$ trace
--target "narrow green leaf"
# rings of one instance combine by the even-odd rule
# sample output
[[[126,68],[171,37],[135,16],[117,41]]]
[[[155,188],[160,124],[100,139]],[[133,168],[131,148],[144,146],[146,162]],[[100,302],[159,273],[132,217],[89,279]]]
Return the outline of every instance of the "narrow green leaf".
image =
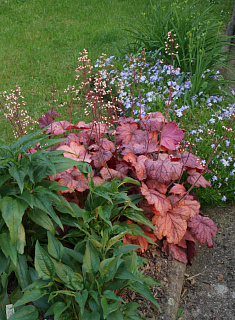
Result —
[[[28,190],[24,191],[21,195],[18,196],[17,194],[17,198],[24,200],[31,208],[33,208],[34,202],[34,195],[29,191]]]
[[[59,172],[60,172],[64,171],[74,166],[77,166],[78,162],[75,160],[70,159],[63,156],[59,157],[57,155],[57,157],[53,159],[53,156],[51,159],[53,162],[55,166],[57,174]]]
[[[101,249],[103,247],[101,243],[93,238],[90,238],[90,240],[94,246],[94,247],[100,251],[99,249]]]
[[[20,223],[18,231],[17,243],[16,244],[17,250],[19,254],[24,254],[24,247],[26,246],[26,242],[25,231],[24,227],[22,223]]]
[[[19,167],[13,166],[9,168],[9,172],[10,174],[17,182],[21,192],[22,194],[24,187],[24,181],[26,174],[27,176],[28,168],[26,167]]]
[[[28,217],[34,221],[35,223],[39,225],[45,229],[49,231],[53,234],[55,234],[55,229],[52,221],[50,217],[43,211],[39,209],[28,210]]]
[[[159,282],[158,282],[151,277],[150,276],[142,275],[141,276],[141,280],[147,284],[149,286],[165,286]]]
[[[109,320],[114,320],[112,319],[119,320],[123,320],[124,318],[123,313],[119,310],[118,309],[116,310],[113,312],[112,312],[108,315],[107,315],[106,319]]]
[[[122,232],[116,236],[110,239],[107,246],[107,251],[118,241],[124,237],[124,235],[128,232],[124,231],[126,232]]]
[[[116,255],[121,254],[125,254],[130,252],[139,248],[141,248],[141,246],[137,245],[122,245],[118,247],[114,250],[114,254]]]
[[[29,285],[30,281],[29,272],[27,262],[27,260],[25,256],[18,254],[17,264],[16,273],[17,278],[20,285],[22,289],[26,288]]]
[[[64,252],[64,248],[60,241],[56,239],[54,235],[52,233],[48,232],[47,231],[48,243],[48,251],[50,255],[54,258],[58,260],[61,260],[62,256]]]
[[[139,181],[132,178],[126,176],[125,178],[124,176],[124,178],[119,185],[119,188],[122,184],[129,183],[134,184],[140,186],[141,184]]]
[[[98,196],[107,200],[111,203],[113,203],[113,202],[109,195],[105,192],[102,193],[101,191],[97,191],[97,187],[94,192],[94,194],[98,195]]]
[[[7,258],[0,248],[0,277],[4,271],[5,273],[6,268],[9,266],[9,260],[10,262],[9,258]],[[0,246],[1,248],[1,243]]]
[[[79,304],[80,308],[81,315],[83,315],[84,312],[84,308],[88,297],[88,292],[85,288],[81,293],[76,293],[75,295],[75,299],[78,304]]]
[[[134,211],[135,210],[127,210],[125,211],[124,211],[123,215],[124,215],[131,220],[144,224],[148,226],[153,230],[155,231],[155,229],[151,222],[145,217],[142,213]]]
[[[60,317],[63,313],[64,311],[68,309],[68,308],[71,303],[71,301],[68,301],[68,303],[64,303],[64,302],[59,301],[55,303],[53,307],[54,313],[54,320],[64,319],[62,318],[64,317]]]
[[[2,216],[9,230],[13,246],[14,244],[15,246],[17,239],[19,226],[22,220],[22,218],[28,205],[27,203],[21,200],[12,198],[13,197],[5,197],[1,199],[0,204],[0,208],[2,212]]]
[[[40,245],[38,241],[36,242],[35,251],[35,268],[39,276],[40,277],[45,280],[47,279],[51,279],[55,274],[55,270],[54,265],[51,259],[45,251]]]
[[[124,313],[125,312],[129,312],[134,311],[140,306],[138,303],[134,302],[130,302],[126,304],[125,305],[123,308]]]
[[[102,309],[103,307],[104,318],[106,318],[108,314],[111,314],[118,309],[119,305],[119,301],[111,302],[108,303],[108,302],[105,296],[104,295],[101,299]]]
[[[113,291],[109,290],[105,290],[103,293],[103,294],[107,299],[120,301],[124,303],[124,300],[117,296],[116,295]]]
[[[136,281],[142,283],[141,278],[136,277],[132,272],[127,269],[121,268],[120,267],[115,276],[115,278],[125,280],[131,280]]]
[[[10,258],[16,267],[17,261],[17,253],[16,246],[13,246],[11,241],[10,234],[8,233],[4,233],[0,234],[0,247],[5,255],[6,257],[10,257]]]
[[[115,275],[119,267],[123,260],[121,260],[121,256],[117,256],[117,257],[103,260],[100,264],[100,274],[103,281],[103,282],[107,282],[111,280]]]
[[[151,302],[161,311],[161,309],[157,301],[152,294],[147,285],[148,284],[143,283],[135,282],[130,284],[130,288],[136,291],[141,295],[143,296]]]
[[[38,320],[38,312],[34,306],[32,305],[28,305],[26,306],[25,306],[16,311],[9,319],[10,320]]]
[[[78,252],[75,250],[73,250],[69,248],[64,247],[64,249],[65,253],[66,253],[74,259],[80,263],[84,262],[83,261],[83,255],[79,252]]]
[[[4,184],[8,179],[10,179],[11,176],[8,174],[4,174],[6,175],[1,175],[0,178],[0,186]]]
[[[106,206],[99,206],[98,209],[98,213],[101,219],[105,221],[110,227],[112,230],[112,224],[110,220],[111,212],[112,207]]]
[[[100,264],[100,260],[99,255],[97,251],[92,244],[88,238],[86,245],[86,248],[85,253],[83,259],[83,265],[87,272],[90,273],[95,273],[99,270]]]
[[[14,305],[14,308],[18,307],[25,304],[39,299],[45,295],[49,294],[48,293],[47,290],[39,288],[35,288],[25,291],[21,299],[17,301]]]
[[[63,231],[63,226],[60,219],[53,209],[52,204],[52,203],[51,199],[48,199],[45,195],[41,194],[35,194],[34,199],[34,207],[36,207],[40,209],[51,216],[51,217],[59,226]]]

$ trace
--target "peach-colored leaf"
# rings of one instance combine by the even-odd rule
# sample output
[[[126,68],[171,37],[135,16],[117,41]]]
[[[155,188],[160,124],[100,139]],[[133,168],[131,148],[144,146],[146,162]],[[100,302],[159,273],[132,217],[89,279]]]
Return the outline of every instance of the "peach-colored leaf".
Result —
[[[125,175],[116,170],[104,167],[100,170],[101,177],[102,175],[103,180],[108,181],[106,180],[110,180],[116,177],[120,178],[121,180],[124,179]]]
[[[204,168],[201,162],[201,160],[199,156],[196,156],[191,153],[190,153],[187,151],[185,151],[181,156],[180,162],[182,162],[183,163],[185,167],[192,168],[194,169],[195,168],[202,170]]]
[[[103,138],[101,141],[101,147],[105,150],[109,151],[113,153],[115,152],[116,148],[113,142],[107,139],[108,138]]]
[[[165,236],[166,236],[169,243],[178,244],[183,237],[187,229],[187,220],[189,219],[190,215],[190,208],[187,206],[179,206],[181,207],[174,208],[170,210],[163,215],[155,215],[152,220],[153,225],[154,224],[156,231],[155,233],[158,238],[161,239]]]
[[[196,200],[194,200],[184,199],[185,206],[186,204],[190,209],[191,211],[190,218],[194,218],[192,217],[196,216],[196,214],[199,214],[200,210],[200,202]]]
[[[118,120],[119,123],[135,123],[135,122],[134,118],[130,117],[126,118],[127,117],[119,117]]]
[[[86,151],[85,147],[74,141],[71,141],[69,145],[69,146],[64,145],[57,148],[57,150],[61,150],[65,151],[64,156],[68,158],[70,158],[77,161],[84,161],[90,163],[91,161],[91,155],[89,155]]]
[[[158,151],[159,148],[156,142],[155,143],[153,142],[148,143],[146,139],[146,137],[143,138],[146,140],[142,140],[142,142],[141,143],[133,142],[133,141],[126,144],[124,144],[120,147],[123,149],[122,154],[125,155],[130,152],[134,153],[135,154],[145,154],[152,153]]]
[[[91,160],[93,160],[94,167],[97,168],[104,167],[107,162],[107,161],[111,159],[113,155],[110,151],[106,150],[101,150],[98,152],[96,152],[91,156]]]
[[[137,162],[134,167],[135,167],[136,174],[138,179],[141,180],[143,180],[147,178],[147,174],[145,164],[145,162],[148,158],[146,156],[142,155],[137,158]]]
[[[119,160],[118,164],[116,166],[116,170],[125,175],[127,175],[127,174],[129,170],[133,170],[131,166],[127,165],[128,164],[124,161]]]
[[[157,213],[161,214],[159,215],[164,215],[166,212],[172,208],[171,204],[165,195],[162,194],[157,191],[152,189],[148,189],[148,188],[145,183],[142,182],[142,187],[140,188],[141,190],[142,196],[143,194],[150,205],[154,205],[154,207]]]
[[[173,122],[170,122],[165,125],[162,131],[162,136],[161,145],[165,147],[170,150],[174,150],[176,149],[175,146],[180,143],[183,139],[185,135],[183,130],[177,127],[177,124]]]
[[[136,123],[122,123],[121,121],[121,125],[118,126],[116,130],[116,142],[119,144],[127,144],[131,141],[135,142],[140,141],[142,141],[144,134],[145,134],[144,131],[138,129],[138,124]]]
[[[52,134],[57,135],[65,133],[67,131],[67,127],[73,124],[69,123],[71,122],[65,121],[60,121],[56,122],[53,122],[50,126],[49,128],[48,126],[46,133],[48,134]]]
[[[88,189],[88,183],[86,179],[83,175],[77,176],[75,180],[74,178],[75,177],[71,174],[67,172],[64,172],[60,174],[58,178],[56,176],[56,181],[60,182],[63,186],[66,186],[74,190],[76,190],[80,192],[82,192]],[[73,191],[67,190],[69,191],[62,191],[71,193]]]
[[[148,132],[159,131],[160,131],[165,119],[165,123],[167,123],[167,119],[163,116],[161,112],[153,112],[155,113],[150,113],[150,114],[143,118],[142,123],[143,121],[143,126]]]
[[[155,179],[159,182],[164,184],[170,182],[171,180],[175,180],[179,178],[181,173],[182,165],[183,167],[182,163],[178,162],[172,162],[169,158],[168,154],[160,154],[158,158],[158,160],[153,160],[149,159],[145,161],[145,164],[149,178],[154,179]]]
[[[188,227],[189,227],[192,234],[199,242],[199,243],[203,244],[207,243],[208,248],[213,248],[212,237],[216,237],[217,228],[216,224],[209,218],[197,214],[197,215],[189,220],[188,221]]]
[[[94,184],[98,186],[99,185],[105,181],[100,177],[96,176],[93,177]]]
[[[150,179],[149,181],[149,178],[146,182],[146,183],[148,187],[148,188],[157,190],[159,192],[163,194],[166,194],[167,190],[167,186],[164,184],[160,183],[156,180]]]
[[[186,193],[186,190],[184,186],[180,184],[175,183],[173,187],[170,189],[169,193],[171,193],[182,196]]]
[[[188,172],[190,175],[189,177],[188,175],[187,182],[193,185],[194,184],[198,187],[203,186],[201,187],[206,188],[206,186],[212,187],[211,186],[210,182],[205,179],[200,173],[195,170],[197,169],[193,169],[188,171]]]
[[[137,161],[136,158],[135,154],[132,152],[128,152],[128,153],[124,155],[123,160],[124,160],[129,163],[133,166],[135,166]]]

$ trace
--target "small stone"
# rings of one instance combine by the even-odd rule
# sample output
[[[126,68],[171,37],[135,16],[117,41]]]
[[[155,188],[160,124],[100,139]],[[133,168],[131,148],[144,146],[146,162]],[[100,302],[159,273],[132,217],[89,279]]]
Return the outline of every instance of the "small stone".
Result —
[[[219,281],[223,281],[224,280],[224,276],[222,274],[218,274],[217,277],[217,278]]]

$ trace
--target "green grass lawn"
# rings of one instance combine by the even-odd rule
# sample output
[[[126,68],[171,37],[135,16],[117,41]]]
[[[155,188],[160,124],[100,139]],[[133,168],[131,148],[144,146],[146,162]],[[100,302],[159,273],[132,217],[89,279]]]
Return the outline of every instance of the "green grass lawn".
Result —
[[[16,85],[20,86],[29,111],[34,113],[35,118],[41,115],[42,111],[47,110],[52,85],[56,83],[59,92],[64,90],[68,84],[74,82],[75,72],[79,52],[86,48],[93,62],[104,52],[108,55],[119,55],[119,48],[125,44],[125,36],[124,27],[133,23],[141,17],[141,14],[149,0],[135,0],[133,6],[133,0],[81,0],[77,1],[69,0],[58,1],[52,0],[10,0],[8,1],[0,1],[0,37],[1,41],[0,52],[0,92],[14,88]],[[1,122],[1,127],[6,125]]]

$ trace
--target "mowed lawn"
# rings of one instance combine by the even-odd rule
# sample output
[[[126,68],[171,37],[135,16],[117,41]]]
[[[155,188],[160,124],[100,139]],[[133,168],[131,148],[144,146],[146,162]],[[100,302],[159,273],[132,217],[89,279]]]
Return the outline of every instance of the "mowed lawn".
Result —
[[[119,49],[125,44],[125,32],[123,28],[128,27],[140,19],[148,0],[65,0],[61,1],[51,0],[18,0],[0,1],[0,38],[1,42],[0,49],[0,92],[12,89],[17,85],[21,87],[22,94],[25,98],[29,112],[33,112],[34,117],[40,116],[43,110],[47,110],[52,85],[56,84],[59,92],[64,90],[70,84],[74,82],[78,55],[86,47],[93,62],[104,52],[108,55],[120,55]],[[1,128],[5,127],[3,121],[1,116]]]
[[[124,29],[140,23],[144,18],[144,13],[150,4],[149,0],[63,0],[59,1],[53,0],[1,0],[0,5],[0,92],[9,91],[17,85],[21,87],[21,92],[25,99],[28,112],[37,120],[40,115],[50,108],[52,85],[56,84],[58,92],[60,95],[68,85],[75,83],[75,71],[79,54],[85,47],[88,51],[93,64],[102,53],[109,55],[122,56],[127,50],[127,34]],[[211,5],[215,13],[226,22],[231,15],[233,1],[229,0],[206,0],[200,0],[197,5]],[[1,135],[12,137],[12,132],[5,118],[0,114]]]

